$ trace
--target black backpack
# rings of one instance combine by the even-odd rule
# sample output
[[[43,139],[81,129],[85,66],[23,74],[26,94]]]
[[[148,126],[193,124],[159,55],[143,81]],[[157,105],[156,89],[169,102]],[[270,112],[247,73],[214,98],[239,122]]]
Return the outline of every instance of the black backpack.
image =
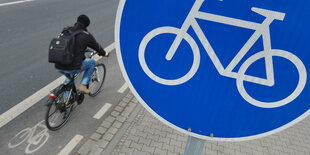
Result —
[[[80,30],[73,31],[72,28],[73,27],[67,27],[65,28],[64,28],[60,35],[59,35],[55,38],[53,38],[50,44],[49,49],[48,60],[50,63],[54,63],[62,65],[68,65],[72,63],[74,59],[75,43],[75,36],[80,33],[84,31],[80,29]]]

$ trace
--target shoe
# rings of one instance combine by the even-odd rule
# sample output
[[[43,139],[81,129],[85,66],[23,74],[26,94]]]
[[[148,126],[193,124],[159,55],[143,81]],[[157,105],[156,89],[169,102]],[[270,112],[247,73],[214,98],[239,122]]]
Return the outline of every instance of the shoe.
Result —
[[[82,85],[82,83],[79,87],[79,91],[84,94],[89,94],[90,92],[86,85]]]
[[[84,94],[80,93],[79,94],[78,96],[77,99],[78,97],[77,101],[78,105],[82,104],[82,103],[84,99]]]

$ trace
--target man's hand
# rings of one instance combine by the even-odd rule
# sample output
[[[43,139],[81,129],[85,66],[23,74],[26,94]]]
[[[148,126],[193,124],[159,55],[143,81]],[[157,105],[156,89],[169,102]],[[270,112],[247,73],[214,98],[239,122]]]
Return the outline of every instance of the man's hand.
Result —
[[[109,53],[107,51],[104,56],[104,57],[108,57],[109,55]]]

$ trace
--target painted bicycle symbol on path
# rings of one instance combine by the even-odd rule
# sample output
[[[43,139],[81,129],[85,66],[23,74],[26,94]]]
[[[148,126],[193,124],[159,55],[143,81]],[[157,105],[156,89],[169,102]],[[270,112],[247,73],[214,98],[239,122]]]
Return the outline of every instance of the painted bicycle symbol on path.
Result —
[[[249,103],[255,106],[266,108],[273,108],[282,106],[288,104],[300,95],[304,88],[306,83],[307,77],[306,69],[302,61],[296,56],[290,52],[280,49],[272,49],[270,35],[270,24],[275,20],[284,21],[285,13],[278,12],[254,7],[250,8],[253,11],[267,18],[261,23],[257,23],[249,21],[232,18],[199,11],[200,8],[204,1],[205,0],[196,0],[192,8],[186,18],[181,28],[167,26],[156,28],[145,35],[140,44],[139,49],[139,61],[143,70],[148,76],[148,77],[157,82],[166,85],[179,85],[186,82],[192,78],[198,70],[200,63],[200,52],[196,42],[187,32],[190,27],[192,27],[217,70],[220,75],[236,79],[237,88],[241,96]],[[153,38],[162,34],[174,34],[176,36],[171,46],[166,55],[166,60],[171,61],[183,38],[190,46],[193,53],[193,64],[187,73],[182,77],[175,79],[169,79],[162,77],[160,77],[153,73],[148,66],[145,59],[145,51],[148,44]],[[243,46],[226,68],[224,68],[204,33],[197,22],[196,18],[228,25],[254,30],[253,34]],[[275,84],[273,61],[274,56],[280,57],[289,60],[297,69],[299,76],[298,83],[294,91],[288,96],[275,102],[265,102],[255,99],[248,94],[244,86],[244,81],[271,87]],[[245,74],[249,66],[261,58],[265,60],[266,70],[266,78],[261,78]],[[241,66],[237,72],[233,72],[234,69],[257,41],[262,35],[264,50],[257,53],[248,58]]]
[[[10,148],[14,148],[20,145],[25,142],[29,144],[26,146],[25,153],[29,154],[34,152],[41,148],[47,141],[49,137],[49,135],[47,127],[45,125],[44,120],[40,122],[33,127],[24,129],[18,133],[9,141],[8,146]]]

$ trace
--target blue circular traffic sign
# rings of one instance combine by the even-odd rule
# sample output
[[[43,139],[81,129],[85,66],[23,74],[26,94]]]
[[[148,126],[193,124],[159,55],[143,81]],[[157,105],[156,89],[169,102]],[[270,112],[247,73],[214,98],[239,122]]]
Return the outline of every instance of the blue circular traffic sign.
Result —
[[[145,108],[164,123],[181,132],[204,139],[224,141],[235,141],[253,139],[273,134],[295,124],[309,115],[310,102],[308,76],[307,71],[310,65],[309,57],[310,45],[307,41],[310,35],[309,9],[310,5],[306,0],[299,1],[289,0],[234,1],[222,0],[159,0],[155,1],[135,0],[121,0],[118,10],[115,31],[116,46],[118,59],[123,75],[131,90]]]

